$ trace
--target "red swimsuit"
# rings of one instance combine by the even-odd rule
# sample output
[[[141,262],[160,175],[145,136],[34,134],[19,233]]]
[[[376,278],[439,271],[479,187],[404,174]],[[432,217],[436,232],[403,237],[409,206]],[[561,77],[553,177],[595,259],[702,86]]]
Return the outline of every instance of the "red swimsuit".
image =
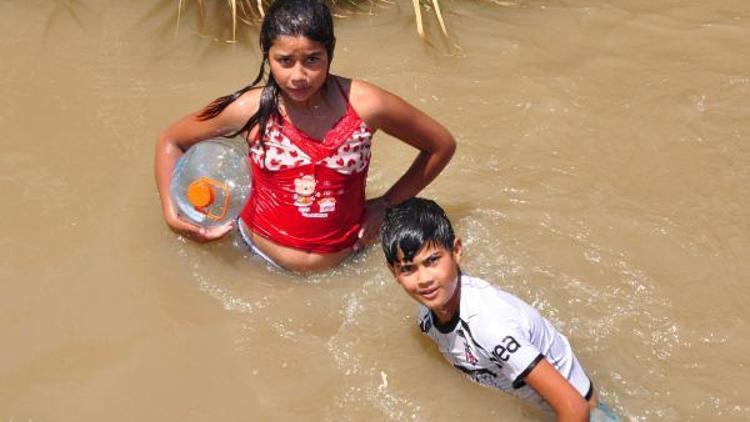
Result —
[[[365,184],[371,156],[370,150],[372,131],[360,118],[347,99],[347,108],[343,115],[326,134],[323,140],[314,139],[286,120],[269,122],[264,138],[263,146],[257,141],[251,149],[249,154],[253,180],[252,193],[248,202],[241,214],[243,221],[256,233],[284,246],[320,253],[335,252],[351,246],[355,243],[365,214]],[[343,96],[347,97],[339,84]]]

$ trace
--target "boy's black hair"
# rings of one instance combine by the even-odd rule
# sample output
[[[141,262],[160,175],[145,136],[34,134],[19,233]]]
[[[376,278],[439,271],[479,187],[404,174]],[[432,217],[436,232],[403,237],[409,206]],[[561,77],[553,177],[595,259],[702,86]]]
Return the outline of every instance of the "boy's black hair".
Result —
[[[411,262],[416,254],[426,246],[430,245],[443,247],[449,251],[453,250],[455,235],[449,219],[442,208],[434,201],[422,198],[412,198],[398,205],[387,210],[380,233],[382,247],[388,264],[392,266],[399,261],[398,257],[399,251],[403,254],[402,261]]]

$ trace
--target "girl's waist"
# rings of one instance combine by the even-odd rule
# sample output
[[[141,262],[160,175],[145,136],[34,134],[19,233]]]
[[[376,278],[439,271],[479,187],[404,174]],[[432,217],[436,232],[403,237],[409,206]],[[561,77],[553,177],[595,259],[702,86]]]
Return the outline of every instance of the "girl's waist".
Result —
[[[308,207],[270,206],[266,204],[260,205],[251,199],[241,214],[242,221],[255,233],[281,246],[314,253],[325,254],[334,253],[344,249],[351,248],[358,238],[358,234],[364,217],[364,209],[358,212],[353,209],[349,212],[342,210],[338,213],[322,211]]]
[[[290,247],[280,244],[248,228],[245,233],[250,239],[255,248],[261,251],[265,257],[275,264],[287,270],[299,272],[321,271],[334,267],[342,261],[352,253],[352,247],[348,247],[334,252],[318,252]],[[239,224],[245,224],[241,219]]]

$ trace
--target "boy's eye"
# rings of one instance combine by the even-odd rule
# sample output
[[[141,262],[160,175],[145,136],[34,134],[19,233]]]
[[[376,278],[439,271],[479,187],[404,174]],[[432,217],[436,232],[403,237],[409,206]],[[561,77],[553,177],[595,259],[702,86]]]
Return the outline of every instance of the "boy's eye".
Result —
[[[433,265],[439,261],[440,257],[439,255],[434,255],[429,257],[424,260],[424,264],[427,266],[429,266]]]
[[[408,274],[414,271],[414,266],[412,265],[402,265],[399,270],[399,273],[404,274]]]
[[[318,56],[310,56],[312,57],[308,57],[307,60],[308,63],[311,64],[317,63],[320,59]]]

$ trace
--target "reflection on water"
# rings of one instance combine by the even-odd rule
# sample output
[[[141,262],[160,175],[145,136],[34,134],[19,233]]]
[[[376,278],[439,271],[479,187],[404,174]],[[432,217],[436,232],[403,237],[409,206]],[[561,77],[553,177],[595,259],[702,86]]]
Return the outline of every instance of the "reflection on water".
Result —
[[[4,196],[0,261],[0,420],[446,420],[494,417],[511,420],[537,420],[546,416],[510,398],[471,384],[449,367],[415,327],[415,307],[391,280],[377,248],[328,273],[304,278],[270,270],[242,249],[236,236],[211,245],[196,245],[171,234],[162,221],[152,176],[152,152],[157,131],[175,118],[243,85],[258,69],[255,41],[227,45],[186,19],[175,36],[173,4],[141,2],[131,5],[41,1],[0,3],[0,125],[5,128],[0,159],[0,188]],[[464,271],[489,279],[533,304],[569,335],[579,357],[609,404],[632,420],[750,419],[745,383],[750,263],[747,210],[750,204],[749,131],[750,58],[744,53],[750,31],[750,8],[743,2],[637,2],[627,5],[537,1],[494,4],[456,2],[444,7],[452,39],[427,46],[415,35],[409,2],[339,20],[335,72],[367,79],[401,95],[446,124],[459,139],[459,150],[448,170],[424,193],[441,201],[467,245]],[[382,193],[409,163],[413,152],[380,133],[375,139],[369,194]]]

